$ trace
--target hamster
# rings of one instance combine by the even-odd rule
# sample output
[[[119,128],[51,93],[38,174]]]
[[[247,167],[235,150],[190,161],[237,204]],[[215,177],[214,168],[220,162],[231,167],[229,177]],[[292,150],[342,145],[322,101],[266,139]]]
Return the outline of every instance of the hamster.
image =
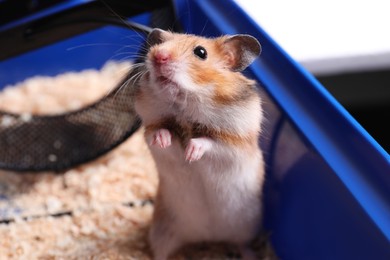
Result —
[[[238,245],[244,258],[254,258],[254,253],[249,248],[249,244],[256,236],[261,226],[262,204],[262,189],[264,177],[264,167],[263,156],[258,144],[263,116],[260,97],[254,81],[244,76],[241,72],[261,54],[261,45],[254,37],[247,35],[234,35],[209,38],[154,29],[146,39],[150,46],[145,58],[144,65],[135,97],[135,109],[140,118],[145,129],[145,137],[156,164],[159,176],[159,182],[152,224],[149,234],[149,241],[155,259],[162,260],[167,259],[184,245],[199,242],[226,242]]]

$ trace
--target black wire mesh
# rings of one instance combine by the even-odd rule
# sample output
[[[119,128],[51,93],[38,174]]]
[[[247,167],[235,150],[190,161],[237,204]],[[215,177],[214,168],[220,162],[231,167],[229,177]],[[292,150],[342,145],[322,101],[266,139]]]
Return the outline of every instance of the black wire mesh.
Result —
[[[109,95],[95,103],[80,110],[59,115],[49,116],[33,116],[25,114],[16,114],[0,111],[0,169],[23,172],[32,171],[61,171],[92,160],[104,154],[120,144],[135,132],[140,127],[141,122],[134,109],[133,99],[136,88],[135,82],[129,79],[138,72],[140,67],[129,72],[126,76]],[[152,12],[151,27],[119,19],[92,17],[64,22],[59,22],[43,29],[48,30],[55,30],[60,26],[72,24],[76,25],[83,22],[91,22],[121,26],[147,35],[155,26],[164,29],[177,30],[179,25],[172,6],[160,10]],[[145,55],[147,43],[140,47],[140,56]],[[138,59],[137,63],[143,61]]]
[[[0,168],[9,170],[22,171],[44,171],[49,170],[60,171],[91,160],[105,153],[122,142],[138,129],[141,123],[134,110],[133,101],[135,87],[130,82],[127,86],[122,86],[132,74],[131,73],[108,95],[94,104],[77,111],[51,116],[31,116],[27,114],[13,114],[0,111]]]

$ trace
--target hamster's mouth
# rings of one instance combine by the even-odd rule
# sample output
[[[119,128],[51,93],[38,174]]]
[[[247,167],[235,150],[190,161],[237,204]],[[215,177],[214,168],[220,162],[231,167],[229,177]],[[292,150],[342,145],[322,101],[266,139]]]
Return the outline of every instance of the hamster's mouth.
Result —
[[[157,79],[157,84],[158,82],[161,86],[166,87],[170,86],[177,87],[178,87],[178,84],[171,79],[167,77],[163,76],[157,76],[156,81]]]
[[[171,82],[172,81],[168,78],[164,76],[158,76],[157,79],[158,82],[161,83],[166,84]]]
[[[177,97],[180,93],[180,88],[178,84],[170,78],[163,76],[160,75],[156,77],[156,82],[160,90],[161,91],[170,99],[176,100]]]

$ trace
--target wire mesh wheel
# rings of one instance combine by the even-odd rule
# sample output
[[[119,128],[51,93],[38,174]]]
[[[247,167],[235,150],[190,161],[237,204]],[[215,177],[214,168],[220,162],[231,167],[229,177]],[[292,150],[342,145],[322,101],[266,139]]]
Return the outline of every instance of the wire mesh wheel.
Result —
[[[141,123],[135,112],[133,102],[135,88],[133,80],[127,80],[137,71],[133,70],[107,95],[93,104],[79,110],[57,115],[39,115],[17,114],[0,111],[0,168],[15,171],[60,171],[92,160],[116,147],[134,133],[139,127]],[[147,34],[152,28],[136,24],[119,21],[118,24]]]
[[[50,170],[59,171],[94,159],[110,150],[122,142],[138,129],[140,125],[140,121],[135,113],[133,105],[134,87],[130,85],[120,89],[120,94],[116,93],[121,86],[120,83],[110,94],[92,105],[76,111],[54,116],[31,116],[24,114],[13,114],[0,111],[0,168],[9,170],[22,171],[37,171]]]

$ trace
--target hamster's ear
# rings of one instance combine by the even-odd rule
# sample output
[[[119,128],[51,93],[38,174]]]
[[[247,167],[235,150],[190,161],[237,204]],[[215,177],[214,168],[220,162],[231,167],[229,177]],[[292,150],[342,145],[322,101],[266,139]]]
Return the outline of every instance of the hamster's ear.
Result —
[[[147,42],[149,46],[152,46],[161,43],[165,41],[165,38],[168,33],[168,32],[158,28],[154,28],[149,34],[147,38]]]
[[[231,70],[236,71],[242,71],[252,63],[260,54],[262,49],[260,44],[257,39],[252,36],[248,35],[238,34],[240,35],[234,35],[227,38],[224,42],[224,46],[227,56],[227,63]]]

